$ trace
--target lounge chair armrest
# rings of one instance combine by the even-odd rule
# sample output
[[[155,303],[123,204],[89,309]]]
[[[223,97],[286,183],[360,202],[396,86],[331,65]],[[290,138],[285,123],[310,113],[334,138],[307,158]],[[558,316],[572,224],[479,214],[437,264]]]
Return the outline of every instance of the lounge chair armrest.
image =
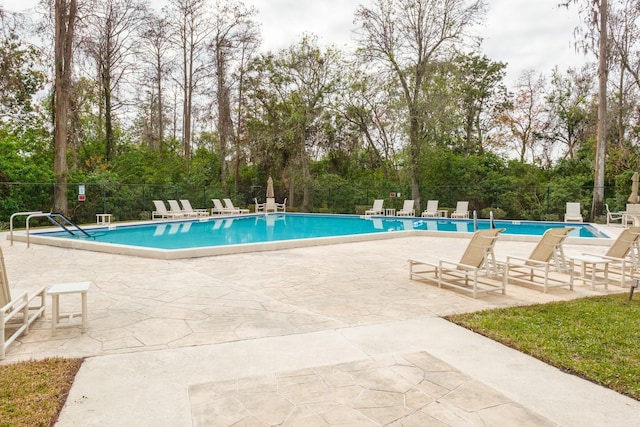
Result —
[[[614,260],[614,259],[618,260],[619,258],[610,257],[603,254],[593,253],[586,252],[582,252],[581,255],[584,256],[596,257],[597,258],[610,259]]]
[[[421,260],[413,259],[409,259],[410,266],[411,265],[425,265],[430,267],[437,268],[439,267],[439,263],[438,262],[434,262]]]
[[[20,314],[24,311],[25,307],[28,307],[29,301],[27,293],[23,293],[1,308],[0,307],[0,311],[3,315],[5,323]]]
[[[500,264],[519,267],[521,266],[532,267],[539,267],[544,266],[548,264],[547,262],[539,261],[527,258],[514,256],[507,256],[506,261]],[[512,260],[520,261],[518,263],[514,264],[511,263],[511,259]]]
[[[457,262],[446,260],[440,260],[439,263],[439,268],[442,270],[459,270],[472,271],[479,270],[475,267],[471,266]]]
[[[588,253],[582,253],[582,255],[590,256],[604,259],[609,260],[615,262],[621,263],[623,264],[627,262],[631,263],[632,262],[630,259],[613,257],[602,254]]]

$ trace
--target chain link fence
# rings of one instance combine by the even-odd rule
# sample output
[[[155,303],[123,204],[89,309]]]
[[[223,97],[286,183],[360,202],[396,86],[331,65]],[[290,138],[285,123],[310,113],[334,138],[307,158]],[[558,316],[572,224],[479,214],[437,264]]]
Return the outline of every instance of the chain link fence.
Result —
[[[169,185],[112,183],[100,184],[69,183],[67,188],[69,216],[77,224],[95,223],[97,213],[110,213],[115,221],[150,219],[153,208],[152,200],[189,199],[194,208],[212,208],[212,198],[231,198],[236,206],[252,209],[254,198],[264,201],[266,186],[252,185],[230,194],[218,186],[201,186],[185,184],[173,184]],[[430,198],[438,200],[440,209],[454,208],[458,200],[468,200],[470,211],[477,211],[479,217],[487,218],[491,210],[496,218],[540,220],[562,220],[566,202],[580,202],[585,218],[589,217],[593,188],[568,188],[551,185],[504,188],[491,188],[480,184],[473,186],[439,186],[425,189],[421,195],[422,209]],[[360,214],[370,207],[374,199],[384,199],[385,207],[400,209],[405,199],[412,198],[409,189],[391,185],[365,186],[350,185],[341,180],[318,182],[310,191],[310,204],[308,210],[312,212]],[[0,224],[7,229],[10,216],[15,212],[30,211],[52,212],[56,187],[54,183],[36,183],[2,182],[0,186]],[[616,195],[613,187],[605,187],[605,199],[612,210],[623,210],[627,194]],[[287,211],[301,210],[302,194],[295,194],[293,198],[279,188],[275,193],[278,200],[288,199]],[[14,224],[19,227],[25,224]]]

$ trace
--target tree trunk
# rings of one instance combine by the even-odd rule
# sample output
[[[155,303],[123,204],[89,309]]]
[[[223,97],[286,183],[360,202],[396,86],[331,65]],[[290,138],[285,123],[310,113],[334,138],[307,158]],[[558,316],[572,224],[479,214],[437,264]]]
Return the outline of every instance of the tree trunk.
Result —
[[[185,161],[185,171],[189,171],[191,145],[191,110],[192,106],[191,101],[191,95],[192,91],[191,86],[193,82],[192,79],[193,75],[192,71],[193,61],[193,51],[188,49],[186,41],[182,48],[183,48],[183,127],[182,131],[183,143],[183,150]]]
[[[238,102],[236,120],[236,128],[237,130],[234,139],[235,150],[234,175],[234,192],[238,193],[240,176],[241,156],[241,148],[244,142],[244,122],[243,118],[244,114],[244,104],[243,100],[244,94],[244,69],[243,65],[240,69],[240,75],[238,81]]]
[[[295,198],[295,181],[293,177],[295,176],[292,170],[290,170],[289,175],[290,175],[288,188],[288,193],[287,198],[288,206],[295,206],[296,201]],[[292,167],[289,168],[292,169],[294,168]]]
[[[183,142],[185,162],[185,169],[188,173],[189,170],[191,149],[191,115],[192,111],[191,96],[191,88],[185,88],[185,98],[183,106]]]
[[[302,163],[303,194],[302,207],[302,212],[310,212],[310,183],[309,170],[307,156],[303,154]]]
[[[108,67],[103,73],[104,108],[105,120],[105,160],[108,162],[112,160],[113,152],[113,135],[112,112],[111,84],[110,75],[111,71]]]
[[[600,5],[599,63],[598,68],[599,92],[597,141],[596,149],[594,178],[593,199],[592,207],[590,215],[590,221],[593,221],[597,215],[603,211],[604,203],[604,181],[606,150],[607,124],[607,79],[608,75],[607,58],[607,11],[608,9],[607,0],[601,0]]]
[[[229,126],[230,117],[229,92],[228,88],[223,85],[225,84],[219,81],[218,92],[218,123],[220,167],[220,174],[221,188],[223,192],[227,193],[227,163],[226,159],[228,150],[229,142],[231,138],[229,131],[230,125]]]
[[[229,144],[232,139],[232,125],[230,99],[230,90],[226,84],[227,64],[227,60],[225,53],[221,47],[222,43],[218,40],[216,54],[217,90],[218,116],[219,152],[220,160],[220,178],[222,191],[227,193],[227,162],[226,160]]]
[[[163,108],[162,85],[162,60],[160,56],[158,56],[156,65],[157,93],[157,124],[158,148],[163,149],[164,147],[164,125]]]
[[[411,188],[412,198],[414,201],[414,206],[417,212],[421,212],[421,208],[419,174],[420,142],[419,137],[419,124],[414,112],[410,108],[410,142],[409,140],[410,148],[410,157],[411,179]]]
[[[72,48],[77,7],[76,0],[55,0],[55,7],[55,83],[54,94],[55,98],[54,121],[54,166],[55,182],[54,203],[53,210],[68,215],[67,185],[67,144],[68,116],[71,82],[71,74]]]

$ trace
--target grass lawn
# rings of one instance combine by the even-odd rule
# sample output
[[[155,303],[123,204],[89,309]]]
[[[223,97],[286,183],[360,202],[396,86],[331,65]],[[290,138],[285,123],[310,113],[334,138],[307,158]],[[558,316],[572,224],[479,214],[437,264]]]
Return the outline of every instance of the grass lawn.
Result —
[[[0,426],[51,426],[55,423],[64,404],[76,374],[82,363],[82,359],[51,358],[42,360],[33,360],[0,366]]]
[[[628,302],[628,294],[615,294],[606,296],[583,298],[570,301],[492,310],[459,315],[447,316],[448,320],[530,355],[567,372],[574,374],[636,399],[640,399],[640,294]]]

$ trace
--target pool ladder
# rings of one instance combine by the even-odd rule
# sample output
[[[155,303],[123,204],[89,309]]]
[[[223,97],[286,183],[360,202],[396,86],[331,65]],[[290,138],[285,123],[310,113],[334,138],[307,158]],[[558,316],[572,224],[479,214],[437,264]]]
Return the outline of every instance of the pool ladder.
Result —
[[[73,227],[78,231],[82,233],[87,237],[91,237],[87,232],[64,215],[60,213],[50,213],[47,217],[49,221],[56,225],[60,226],[62,228],[68,233],[75,236],[76,234],[70,229],[67,227]]]
[[[36,212],[28,215],[26,221],[26,232],[27,248],[30,244],[29,233],[29,219],[36,217],[45,217],[52,223],[60,227],[65,231],[74,237],[79,232],[83,234],[87,237],[91,237],[87,232],[64,215],[60,213],[51,212],[49,213],[40,212]]]

